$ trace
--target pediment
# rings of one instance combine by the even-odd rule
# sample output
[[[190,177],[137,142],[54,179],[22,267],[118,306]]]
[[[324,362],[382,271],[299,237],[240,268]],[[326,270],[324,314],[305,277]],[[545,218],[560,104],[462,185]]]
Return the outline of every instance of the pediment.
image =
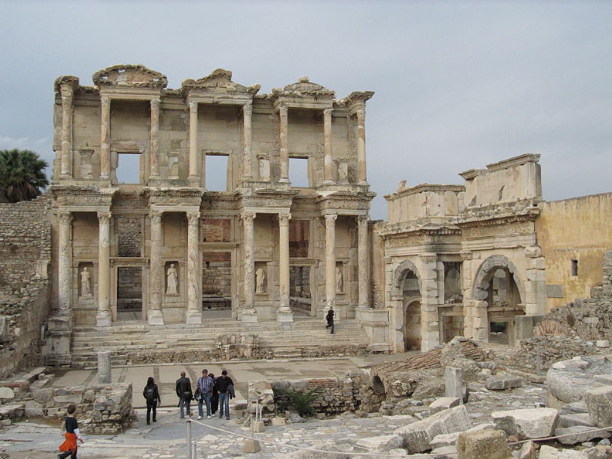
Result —
[[[182,88],[184,91],[199,90],[207,92],[235,94],[255,94],[259,91],[260,87],[258,84],[247,87],[232,81],[232,72],[224,69],[216,69],[209,75],[198,80],[188,79],[182,82]]]
[[[308,77],[302,77],[295,83],[285,86],[282,91],[277,89],[273,91],[278,95],[297,96],[328,96],[335,97],[335,91],[328,89],[321,85],[310,81]]]
[[[160,73],[152,70],[142,65],[121,64],[109,67],[96,72],[92,77],[94,84],[98,86],[152,88],[162,89],[166,87],[168,83],[167,77]]]

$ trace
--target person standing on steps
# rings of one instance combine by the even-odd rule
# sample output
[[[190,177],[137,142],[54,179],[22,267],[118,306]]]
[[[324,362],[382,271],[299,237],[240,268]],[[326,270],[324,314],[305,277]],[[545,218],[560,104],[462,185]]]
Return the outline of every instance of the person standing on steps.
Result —
[[[180,378],[176,381],[176,393],[179,398],[179,410],[180,418],[183,419],[184,417],[184,408],[186,407],[187,414],[190,418],[192,414],[190,409],[190,405],[193,395],[189,378],[187,378],[185,372],[183,371]]]
[[[197,380],[196,399],[199,393],[198,408],[198,420],[202,419],[203,415],[203,403],[207,404],[206,405],[207,418],[210,419],[211,417],[211,403],[212,391],[214,383],[213,379],[209,376],[207,368],[202,371],[202,376]]]
[[[143,395],[146,400],[147,406],[146,419],[147,425],[150,425],[150,416],[152,410],[152,418],[153,422],[156,422],[156,410],[158,403],[161,407],[161,400],[159,392],[158,387],[155,383],[153,377],[149,377],[146,385],[143,391]]]
[[[84,442],[80,434],[77,420],[75,414],[77,405],[71,404],[67,408],[67,416],[65,419],[65,441],[60,445],[59,449],[61,453],[57,455],[58,459],[64,459],[69,456],[73,459],[77,459],[77,449],[78,451],[77,439],[82,443]]]
[[[229,420],[230,418],[230,412],[229,403],[230,397],[235,397],[233,380],[227,375],[227,370],[223,370],[221,376],[216,379],[215,384],[217,388],[219,395],[219,418],[222,418],[225,412],[226,419]]]
[[[331,326],[331,334],[334,334],[334,318],[335,312],[334,314],[333,306],[330,306],[330,308],[327,313],[326,315],[326,319],[327,323],[326,328],[330,328]]]

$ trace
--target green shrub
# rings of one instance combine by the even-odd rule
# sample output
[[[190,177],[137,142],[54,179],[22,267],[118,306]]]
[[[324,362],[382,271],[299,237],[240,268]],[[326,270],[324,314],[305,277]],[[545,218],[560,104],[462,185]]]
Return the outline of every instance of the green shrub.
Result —
[[[316,390],[311,390],[306,392],[296,391],[284,388],[277,388],[275,391],[275,401],[278,412],[283,412],[294,409],[301,417],[315,416],[316,412],[312,406],[312,402],[317,398]]]

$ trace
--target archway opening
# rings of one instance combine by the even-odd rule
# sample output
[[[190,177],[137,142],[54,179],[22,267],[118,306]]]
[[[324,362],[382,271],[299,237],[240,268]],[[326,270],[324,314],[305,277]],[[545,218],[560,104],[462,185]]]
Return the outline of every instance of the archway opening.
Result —
[[[507,267],[493,269],[487,289],[487,320],[489,327],[489,342],[503,344],[514,344],[514,329],[516,316],[525,314],[524,304],[522,304],[520,292],[512,274]]]
[[[405,312],[404,329],[404,346],[406,351],[413,350],[420,350],[421,346],[421,297],[418,278],[413,271],[407,270],[404,276],[401,286],[403,300],[403,304]]]

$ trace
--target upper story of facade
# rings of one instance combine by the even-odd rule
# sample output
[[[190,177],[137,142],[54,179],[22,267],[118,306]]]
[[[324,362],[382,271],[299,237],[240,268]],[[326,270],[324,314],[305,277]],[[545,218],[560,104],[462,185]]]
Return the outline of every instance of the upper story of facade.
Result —
[[[295,165],[305,173],[298,193],[315,195],[368,193],[365,152],[365,107],[373,92],[354,92],[342,99],[335,99],[335,92],[304,78],[281,89],[273,89],[271,94],[258,94],[260,85],[244,86],[234,82],[230,71],[219,69],[204,78],[184,81],[179,89],[167,89],[167,76],[140,65],[115,65],[93,74],[93,86],[81,86],[76,76],[62,76],[55,81],[54,134],[54,186],[97,187],[103,189],[122,188],[135,191],[146,187],[159,189],[196,188],[206,192],[211,173],[219,174],[219,170],[207,170],[207,162],[223,157],[226,170],[225,191],[249,194],[256,190],[287,191],[298,188],[290,182],[290,169]],[[121,170],[129,166],[138,170],[130,184],[121,182]]]

